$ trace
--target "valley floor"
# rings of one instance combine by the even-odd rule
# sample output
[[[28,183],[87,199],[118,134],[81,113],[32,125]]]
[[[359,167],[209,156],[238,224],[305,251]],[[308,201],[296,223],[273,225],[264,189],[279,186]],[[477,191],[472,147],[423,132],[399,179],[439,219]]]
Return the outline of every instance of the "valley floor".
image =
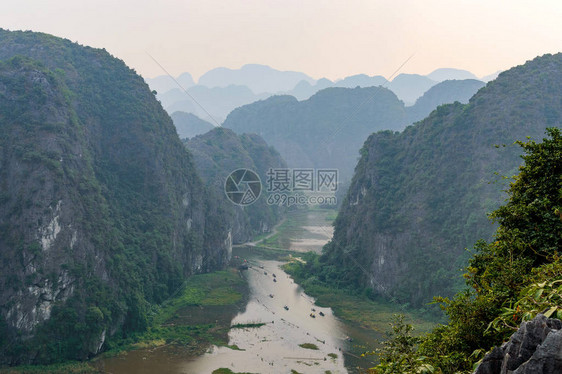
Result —
[[[185,368],[185,362],[197,360],[212,346],[222,349],[239,350],[237,345],[228,345],[233,335],[231,331],[233,318],[246,310],[250,295],[248,282],[251,277],[241,276],[234,263],[231,269],[191,277],[174,298],[155,308],[150,328],[144,333],[133,336],[124,341],[112,343],[109,351],[87,363],[74,363],[37,367],[23,367],[7,369],[0,373],[101,373],[108,372],[119,373],[148,372],[166,367],[171,372]],[[373,301],[362,295],[310,282],[293,276],[294,282],[304,287],[304,298],[313,297],[310,302],[326,311],[327,316],[333,314],[341,320],[342,336],[346,346],[341,346],[347,372],[356,372],[358,367],[366,368],[374,366],[377,357],[372,356],[362,357],[362,353],[374,350],[378,345],[377,340],[384,339],[384,333],[388,331],[395,314],[404,314],[406,321],[413,324],[419,333],[427,331],[436,324],[431,319],[409,311],[398,305],[383,301]],[[319,252],[331,233],[331,224],[336,215],[334,210],[312,209],[291,212],[272,234],[261,238],[249,246],[240,246],[234,249],[234,255],[239,259],[249,259],[251,270],[260,272],[258,264],[273,262],[285,264],[278,274],[284,270],[290,275],[305,251]],[[246,324],[242,328],[262,327],[263,323],[252,327]],[[301,321],[302,326],[310,323]]]

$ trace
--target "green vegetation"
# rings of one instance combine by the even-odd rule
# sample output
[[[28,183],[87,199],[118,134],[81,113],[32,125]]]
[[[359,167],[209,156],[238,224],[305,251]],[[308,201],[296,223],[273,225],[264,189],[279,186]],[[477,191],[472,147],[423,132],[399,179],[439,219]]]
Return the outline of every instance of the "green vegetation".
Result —
[[[243,106],[232,111],[224,122],[223,127],[233,129],[237,134],[248,133],[260,134],[267,142],[278,150],[290,166],[301,167],[304,159],[316,167],[326,167],[339,169],[339,179],[343,181],[350,179],[357,160],[357,152],[368,135],[375,131],[387,129],[400,130],[409,122],[404,105],[390,90],[380,87],[358,88],[353,89],[341,88],[327,88],[317,93],[309,99],[301,102],[290,96],[275,96]]]
[[[46,366],[38,365],[33,366],[29,365],[24,365],[12,368],[0,369],[0,374],[97,374],[101,372],[87,363],[83,362],[65,362],[67,363],[55,364]]]
[[[334,353],[329,353],[328,356],[333,359],[337,359],[338,357],[338,355]]]
[[[423,119],[439,106],[444,104],[456,102],[468,103],[470,98],[481,88],[486,85],[484,82],[474,79],[465,79],[463,80],[449,80],[443,81],[433,86],[417,99],[414,105],[407,108],[409,118],[412,123]]]
[[[257,133],[282,153],[283,158],[292,166],[300,167],[304,159],[309,159],[315,167],[337,168],[340,172],[340,182],[350,181],[356,162],[357,152],[366,138],[373,132],[384,130],[401,130],[407,125],[424,118],[439,105],[457,101],[466,102],[485,83],[474,80],[442,82],[436,85],[413,106],[407,107],[389,89],[378,87],[379,83],[364,83],[360,89],[355,83],[352,88],[337,87],[324,89],[306,100],[298,101],[292,96],[276,96],[234,109],[222,125],[239,133]]]
[[[253,374],[251,373],[246,373],[248,372],[242,373],[234,372],[231,370],[227,368],[220,368],[213,371],[212,374]]]
[[[307,210],[293,210],[288,213],[289,215],[288,219],[286,219],[276,228],[277,232],[259,241],[257,245],[263,247],[280,249],[281,250],[290,248],[290,238],[297,238],[303,230],[302,226],[306,218]]]
[[[185,282],[185,286],[181,289],[178,295],[169,301],[165,302],[158,308],[159,310],[153,319],[154,323],[159,324],[166,322],[180,309],[187,306],[209,306],[230,305],[238,303],[242,299],[245,282],[233,269],[223,271],[219,271],[211,273],[192,276]]]
[[[291,251],[273,248],[268,247],[256,246],[241,246],[236,249],[237,255],[244,258],[254,256],[261,259],[268,260],[286,261],[290,261],[298,256],[302,256],[302,252]]]
[[[316,207],[306,207],[302,208],[289,210],[286,215],[286,219],[276,227],[276,231],[273,235],[269,235],[264,238],[256,238],[257,246],[272,249],[290,249],[292,241],[304,237],[309,237],[310,233],[303,227],[312,224],[308,221],[308,217],[313,210],[323,221],[332,222],[337,215],[337,211],[333,209],[327,209]],[[320,222],[321,225],[326,225],[326,222]]]
[[[325,220],[331,223],[332,222],[334,222],[337,217],[337,211],[333,211],[331,212],[325,216]]]
[[[215,128],[215,126],[191,113],[188,113],[180,111],[177,111],[173,113],[172,112],[171,117],[177,130],[178,134],[181,139],[191,138],[197,135],[205,133]]]
[[[262,138],[255,134],[236,135],[233,131],[222,127],[217,127],[206,133],[184,141],[185,145],[192,153],[195,164],[205,183],[214,193],[214,198],[220,201],[223,207],[222,220],[227,221],[232,230],[233,243],[237,244],[246,242],[274,226],[283,216],[285,208],[267,204],[265,195],[268,168],[286,168],[285,163],[276,150],[266,144]],[[259,175],[262,182],[262,197],[252,204],[244,207],[237,206],[227,199],[224,191],[226,179],[234,170],[245,168],[255,171]]]
[[[267,324],[265,323],[247,323],[245,324],[236,324],[231,326],[232,329],[239,328],[258,328],[263,326]]]
[[[491,215],[499,224],[494,240],[488,243],[482,241],[476,244],[477,253],[472,257],[465,277],[469,288],[457,294],[453,299],[437,298],[449,319],[448,324],[438,326],[429,334],[420,339],[409,336],[411,328],[400,319],[394,329],[394,335],[380,352],[381,365],[373,369],[374,373],[411,373],[430,369],[436,373],[469,373],[485,352],[505,341],[523,320],[528,320],[544,310],[551,317],[560,318],[560,304],[562,293],[562,262],[558,254],[562,246],[562,194],[562,132],[553,128],[547,131],[549,136],[540,143],[533,142],[519,143],[525,151],[524,162],[517,177],[510,185],[508,202]]]
[[[241,351],[245,351],[245,349],[240,349],[237,345],[233,344],[235,345],[226,345],[226,347],[231,349],[234,350]]]
[[[283,269],[294,278],[297,283],[303,287],[307,294],[315,298],[317,305],[331,307],[338,317],[366,329],[372,330],[382,333],[386,332],[390,323],[394,321],[394,315],[398,313],[405,314],[408,322],[414,324],[420,333],[429,331],[439,320],[433,314],[429,314],[423,309],[416,311],[407,305],[401,305],[375,296],[369,288],[355,289],[342,287],[338,288],[333,285],[323,282],[314,275],[316,272],[315,268],[321,266],[319,260],[320,256],[313,253],[300,254],[305,263],[298,261],[293,261],[285,265]]]
[[[436,315],[442,313],[434,306],[428,305],[434,295],[450,297],[463,289],[462,272],[472,254],[464,248],[471,248],[479,239],[490,241],[497,226],[489,222],[486,215],[499,207],[506,195],[507,180],[497,175],[513,176],[521,163],[521,149],[513,143],[528,136],[536,140],[541,138],[547,126],[559,126],[562,115],[562,53],[540,57],[507,71],[478,91],[466,106],[459,103],[440,106],[424,120],[398,133],[387,131],[372,134],[365,143],[349,190],[336,220],[333,239],[325,248],[318,267],[310,268],[317,279],[336,288],[371,288],[377,294],[417,308],[432,310]]]
[[[107,354],[114,354],[123,350],[160,346],[166,344],[179,344],[187,347],[194,353],[202,353],[211,344],[226,346],[232,349],[240,349],[235,346],[228,346],[227,332],[231,328],[230,321],[244,301],[248,292],[246,281],[233,269],[205,274],[196,275],[189,278],[177,296],[152,309],[148,327],[145,332],[132,335],[128,339],[118,341],[108,348],[112,349]],[[209,323],[208,313],[215,315],[216,322]]]
[[[226,260],[227,223],[222,220],[222,207],[209,196],[194,167],[189,153],[182,144],[170,119],[140,76],[104,50],[89,48],[47,34],[0,30],[0,165],[0,284],[0,299],[5,301],[0,308],[0,364],[49,363],[87,359],[118,341],[146,331],[153,309],[176,292],[189,275],[224,267]],[[53,240],[38,241],[38,233]],[[15,320],[18,313],[26,317],[21,323]],[[40,313],[30,312],[37,305]],[[17,304],[26,308],[16,312]]]
[[[318,350],[319,349],[317,345],[312,343],[301,343],[303,344],[299,344],[299,347],[306,349],[314,350]]]
[[[423,339],[412,335],[413,327],[409,324],[405,324],[403,315],[395,315],[395,322],[391,324],[392,330],[386,334],[388,339],[384,341],[382,347],[373,352],[364,353],[365,355],[378,354],[380,358],[380,363],[374,368],[369,370],[369,372],[391,374],[428,374],[436,372],[434,367],[426,363],[426,358],[418,355],[416,351],[417,346]]]

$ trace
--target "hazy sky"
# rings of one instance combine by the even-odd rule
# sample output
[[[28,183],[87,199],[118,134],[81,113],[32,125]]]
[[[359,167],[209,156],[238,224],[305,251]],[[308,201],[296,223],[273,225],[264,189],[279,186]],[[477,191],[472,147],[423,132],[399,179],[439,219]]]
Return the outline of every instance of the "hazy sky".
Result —
[[[379,74],[388,77],[411,55],[415,54],[401,72],[426,74],[439,67],[455,67],[469,70],[480,76],[523,63],[538,55],[562,51],[562,0],[531,1],[509,0],[413,0],[409,1],[313,0],[208,0],[202,1],[173,0],[0,0],[0,28],[42,31],[95,47],[103,47],[148,78],[164,73],[148,56],[147,51],[174,75],[188,70],[196,79],[206,71],[219,66],[237,68],[247,63],[265,64],[281,70],[303,71],[315,78],[325,77],[335,79],[358,73]]]

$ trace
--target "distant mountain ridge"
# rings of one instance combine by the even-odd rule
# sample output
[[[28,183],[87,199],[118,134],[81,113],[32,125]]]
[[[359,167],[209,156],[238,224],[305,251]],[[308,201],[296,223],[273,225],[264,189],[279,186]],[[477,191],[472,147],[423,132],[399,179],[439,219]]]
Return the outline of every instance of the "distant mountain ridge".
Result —
[[[399,133],[388,131],[374,133],[365,142],[347,195],[336,220],[333,240],[324,248],[322,277],[331,282],[346,283],[354,287],[368,287],[378,293],[419,307],[429,302],[434,295],[451,296],[462,283],[460,268],[466,266],[467,255],[463,248],[472,248],[478,239],[490,239],[495,227],[485,215],[497,208],[504,199],[505,182],[495,174],[510,176],[517,173],[521,149],[513,144],[516,140],[525,140],[528,135],[539,142],[547,127],[562,127],[562,53],[540,57],[504,72],[477,92],[466,105],[458,103],[440,106],[425,119]]]
[[[211,88],[216,87],[226,87],[230,85],[245,85],[256,94],[265,93],[274,93],[291,90],[301,81],[314,82],[312,78],[303,73],[290,71],[280,71],[265,65],[253,64],[247,64],[238,69],[231,69],[222,67],[213,69],[204,74],[199,78],[198,83]]]
[[[275,96],[233,110],[222,125],[239,133],[256,133],[277,149],[290,167],[338,168],[342,182],[351,179],[361,146],[366,138],[373,132],[381,130],[401,131],[407,125],[421,119],[439,105],[459,101],[465,102],[483,85],[481,81],[447,81],[436,85],[428,96],[419,99],[419,104],[407,108],[391,90],[382,87],[328,88],[318,92],[306,100],[298,101],[292,96]]]
[[[340,170],[342,180],[349,178],[358,157],[357,153],[364,139],[372,132],[382,129],[400,130],[408,123],[407,116],[403,105],[390,90],[380,87],[352,88],[326,88],[306,100],[298,102],[293,96],[277,96],[235,109],[226,119],[222,126],[233,129],[237,133],[256,133],[277,149],[290,167],[302,167],[335,168]]]
[[[429,78],[437,82],[442,82],[448,80],[465,80],[470,79],[477,80],[478,78],[472,73],[466,70],[450,68],[441,68],[435,70],[426,76]]]
[[[445,80],[433,86],[420,97],[416,101],[414,105],[406,108],[409,118],[410,124],[425,118],[440,105],[446,104],[450,104],[456,101],[464,104],[468,103],[470,98],[481,88],[485,86],[484,82],[473,79],[468,79],[464,80]]]
[[[191,113],[179,111],[172,113],[171,117],[178,133],[180,139],[192,138],[198,135],[204,134],[216,127],[212,124],[203,120]]]
[[[170,114],[176,111],[190,112],[205,120],[221,123],[231,111],[238,107],[279,94],[291,95],[301,101],[309,98],[320,90],[331,87],[343,87],[347,88],[384,86],[390,89],[407,105],[411,105],[430,88],[445,80],[463,80],[476,78],[473,74],[465,70],[446,68],[436,70],[426,76],[415,74],[400,74],[390,81],[379,75],[371,76],[360,74],[350,76],[334,81],[324,78],[316,80],[302,73],[280,71],[264,65],[248,64],[239,69],[217,68],[205,73],[196,84],[189,73],[184,73],[175,78],[161,76],[151,79],[145,79],[151,88],[157,91],[159,99]],[[189,96],[176,84],[188,91]],[[214,120],[210,118],[206,112],[210,113]],[[202,106],[195,104],[194,99]]]
[[[365,74],[359,74],[357,75],[349,76],[343,79],[337,81],[333,83],[333,87],[337,87],[354,88],[358,86],[360,87],[364,87],[379,86],[383,85],[388,82],[387,79],[380,75],[376,76],[369,76]]]
[[[145,78],[146,83],[150,86],[152,90],[156,90],[159,94],[178,88],[178,83],[183,89],[187,89],[195,85],[195,83],[190,73],[185,72],[174,78],[167,75],[163,75],[153,78]]]
[[[229,113],[234,109],[249,103],[269,97],[268,94],[255,95],[247,86],[234,85],[230,85],[226,87],[217,87],[211,88],[200,85],[194,85],[187,89],[187,93],[179,88],[175,88],[162,94],[157,95],[163,106],[170,113],[178,111],[193,113],[200,118],[217,125],[221,124]]]
[[[429,78],[418,74],[399,74],[388,84],[388,88],[392,91],[407,105],[414,104],[415,100],[437,83]]]

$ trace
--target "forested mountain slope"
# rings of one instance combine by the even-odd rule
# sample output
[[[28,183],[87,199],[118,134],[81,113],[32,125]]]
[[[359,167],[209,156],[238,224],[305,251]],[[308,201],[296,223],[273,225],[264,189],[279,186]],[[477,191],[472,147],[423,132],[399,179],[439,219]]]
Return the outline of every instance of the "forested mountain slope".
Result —
[[[229,256],[230,243],[226,225],[218,218],[221,214],[215,201],[209,198],[187,151],[179,139],[172,122],[141,77],[123,63],[102,50],[85,47],[46,34],[0,30],[0,334],[0,364],[51,362],[66,359],[84,359],[99,352],[108,339],[144,329],[150,305],[164,300],[181,285],[188,275],[223,267]]]
[[[227,221],[232,234],[233,244],[245,243],[257,234],[270,231],[283,215],[284,209],[278,206],[268,205],[266,197],[267,173],[270,168],[286,168],[286,165],[276,150],[269,146],[262,138],[255,134],[248,134],[238,135],[229,129],[219,127],[188,140],[184,143],[193,155],[195,165],[205,182],[214,192],[225,212],[223,219]],[[252,170],[258,174],[262,183],[262,196],[254,203],[244,207],[235,205],[227,199],[224,191],[226,178],[234,171],[242,168]]]
[[[486,84],[484,82],[473,79],[467,79],[465,80],[447,80],[439,83],[432,87],[416,100],[415,105],[406,108],[410,123],[416,122],[425,118],[440,105],[451,103],[457,101],[466,104],[473,95]]]
[[[479,238],[489,239],[495,229],[485,215],[499,206],[505,197],[502,191],[506,186],[498,175],[513,176],[521,163],[519,147],[513,145],[514,141],[529,137],[541,139],[547,127],[560,127],[562,119],[562,53],[540,57],[505,72],[475,95],[466,106],[459,103],[441,106],[426,119],[400,133],[386,131],[372,134],[365,143],[349,191],[336,221],[333,240],[324,248],[322,277],[341,284],[371,287],[378,293],[418,305],[429,302],[434,294],[451,295],[467,256],[463,248],[471,248]]]
[[[339,169],[341,180],[350,179],[358,157],[358,151],[368,135],[375,131],[386,129],[399,130],[404,128],[408,122],[403,103],[389,90],[381,87],[353,88],[328,88],[317,93],[307,100],[299,102],[293,96],[277,96],[235,109],[227,118],[222,126],[233,129],[237,133],[256,133],[277,149],[290,167],[310,167]]]
[[[185,112],[178,111],[171,114],[170,118],[171,117],[176,128],[178,134],[181,139],[191,138],[197,135],[203,134],[209,131],[215,127],[214,125],[206,121],[201,119],[194,114]]]

